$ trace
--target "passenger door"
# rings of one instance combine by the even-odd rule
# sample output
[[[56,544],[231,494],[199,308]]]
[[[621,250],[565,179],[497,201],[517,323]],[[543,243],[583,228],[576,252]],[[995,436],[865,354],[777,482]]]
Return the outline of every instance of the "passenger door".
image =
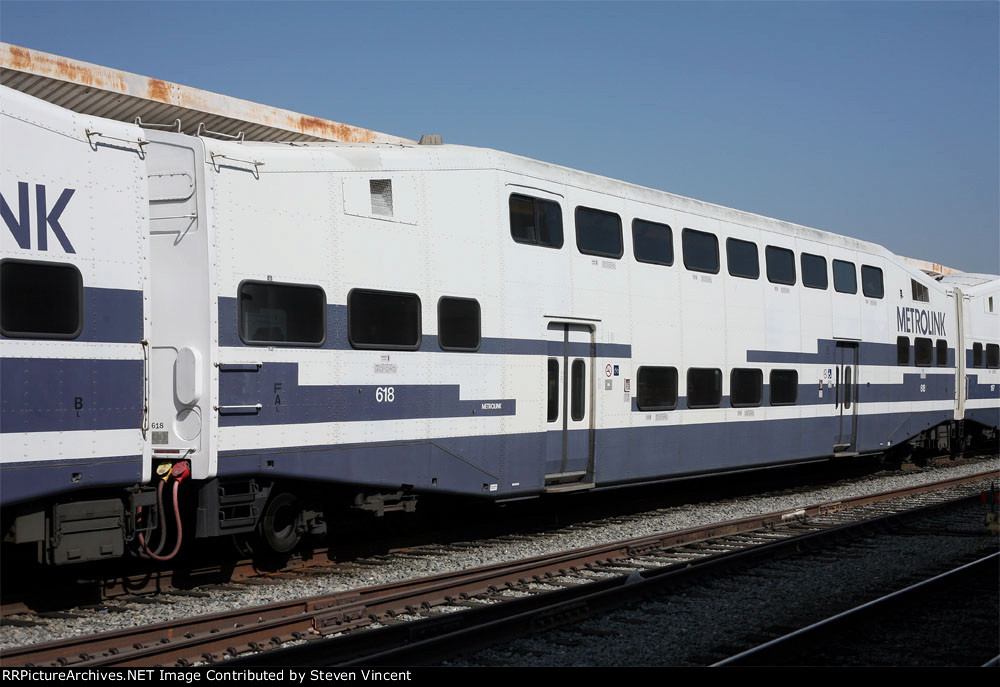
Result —
[[[547,352],[546,377],[547,399],[546,407],[547,445],[545,480],[547,491],[565,491],[593,486],[594,412],[593,408],[595,348],[593,330],[590,326],[570,323],[550,323],[547,328]]]
[[[836,406],[838,417],[838,430],[835,437],[834,454],[854,453],[856,445],[857,393],[858,381],[857,377],[858,347],[857,343],[837,342],[836,395]]]

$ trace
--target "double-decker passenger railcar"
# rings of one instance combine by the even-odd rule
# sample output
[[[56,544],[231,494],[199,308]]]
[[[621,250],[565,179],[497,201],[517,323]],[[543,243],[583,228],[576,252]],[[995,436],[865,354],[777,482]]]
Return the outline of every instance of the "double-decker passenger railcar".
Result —
[[[491,150],[436,144],[259,143],[188,135],[79,115],[4,87],[0,131],[3,148],[2,317],[2,492],[6,540],[34,545],[45,562],[62,563],[118,556],[126,549],[161,559],[180,538],[256,533],[272,550],[288,551],[305,531],[319,532],[347,506],[370,510],[411,509],[420,494],[475,495],[500,500],[859,455],[960,447],[973,438],[995,438],[998,413],[996,277],[937,281],[880,246]]]

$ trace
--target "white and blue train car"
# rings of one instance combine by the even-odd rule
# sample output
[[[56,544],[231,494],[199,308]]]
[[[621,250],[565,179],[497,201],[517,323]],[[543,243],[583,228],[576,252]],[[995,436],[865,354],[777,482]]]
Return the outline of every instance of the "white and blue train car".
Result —
[[[973,287],[935,280],[880,246],[491,150],[439,144],[260,143],[187,135],[87,117],[3,88],[3,175],[2,490],[6,540],[35,545],[42,559],[58,563],[119,555],[125,547],[153,556],[145,542],[173,519],[200,537],[256,533],[274,550],[288,550],[305,531],[319,531],[346,506],[375,511],[411,509],[418,495],[441,494],[511,499],[866,454],[907,453],[915,448],[961,448],[973,438],[995,439],[999,332],[994,312],[981,305],[1000,285],[994,276]],[[175,514],[151,484],[186,480]]]

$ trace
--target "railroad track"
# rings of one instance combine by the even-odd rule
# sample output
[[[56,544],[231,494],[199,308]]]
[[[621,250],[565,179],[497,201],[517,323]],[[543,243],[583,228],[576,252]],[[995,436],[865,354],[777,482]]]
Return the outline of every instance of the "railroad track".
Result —
[[[234,583],[261,583],[339,573],[377,564],[386,560],[385,556],[444,555],[469,537],[479,541],[507,537],[515,541],[544,532],[549,525],[545,515],[532,510],[517,517],[507,513],[502,521],[477,522],[477,530],[433,531],[414,536],[390,536],[381,550],[374,551],[368,542],[359,547],[341,543],[337,555],[327,546],[315,546],[283,561],[256,561],[250,558],[219,558],[219,551],[201,552],[191,558],[210,562],[187,563],[177,567],[134,562],[138,567],[124,574],[119,571],[121,563],[116,563],[107,574],[95,570],[80,577],[67,577],[68,570],[44,570],[28,576],[25,581],[18,579],[18,571],[5,571],[4,599],[0,604],[0,623],[16,626],[40,625],[54,618],[71,617],[74,606],[116,612],[115,602],[147,602],[142,597],[160,595],[167,599],[179,595],[198,596],[198,588],[211,590]],[[573,514],[582,525],[626,522],[638,510],[678,505],[661,494],[644,498],[641,486],[631,514],[612,510],[604,503],[585,505]],[[951,466],[972,463],[991,455],[970,451],[956,459],[946,456],[934,457],[929,463],[942,466]],[[844,482],[842,470],[830,474],[821,470],[806,480],[805,486],[825,485]],[[777,480],[777,489],[803,487],[801,477],[792,469]],[[717,488],[712,488],[710,479],[703,489],[705,496],[685,490],[684,498],[718,498]],[[876,473],[880,475],[905,474],[933,469],[907,464],[898,470]],[[746,487],[731,494],[734,498],[764,487],[751,480]],[[768,487],[775,489],[775,475],[766,470]],[[42,612],[35,620],[10,617],[29,615],[36,611]],[[18,596],[19,590],[28,590],[29,596]],[[31,592],[43,588],[43,595]]]
[[[668,578],[680,579],[686,572],[742,563],[754,557],[777,555],[782,548],[791,549],[897,517],[899,512],[938,507],[949,499],[978,497],[982,487],[995,473],[991,472],[854,499],[824,503],[736,520],[419,579],[127,630],[0,651],[0,661],[6,666],[114,666],[187,665],[225,660],[229,663],[303,665],[359,662],[369,665],[410,664],[424,662],[509,635],[571,621],[654,588]],[[277,649],[292,642],[300,645]]]
[[[990,599],[987,591],[996,591],[1000,564],[1000,551],[960,565],[911,585],[758,645],[718,662],[713,666],[831,665],[830,657],[863,654],[873,641],[870,624],[898,621],[900,614],[919,612],[922,623],[939,625],[933,629],[940,639],[946,639],[952,626],[940,627],[939,607],[944,603],[954,603],[956,597],[977,599],[995,609],[995,599]],[[909,647],[911,657],[929,651],[934,643],[924,641]],[[890,658],[898,661],[898,653],[890,653]],[[995,635],[991,650],[996,651]],[[987,653],[986,659],[991,659],[994,653]],[[838,659],[834,664],[842,664]]]

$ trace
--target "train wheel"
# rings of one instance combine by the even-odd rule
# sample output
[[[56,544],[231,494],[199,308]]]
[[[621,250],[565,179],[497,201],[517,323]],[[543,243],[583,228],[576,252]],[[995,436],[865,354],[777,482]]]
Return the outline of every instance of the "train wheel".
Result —
[[[280,493],[269,502],[262,516],[259,528],[261,539],[271,551],[278,553],[287,553],[295,548],[301,539],[302,531],[301,521],[302,509],[298,499],[288,493]]]

